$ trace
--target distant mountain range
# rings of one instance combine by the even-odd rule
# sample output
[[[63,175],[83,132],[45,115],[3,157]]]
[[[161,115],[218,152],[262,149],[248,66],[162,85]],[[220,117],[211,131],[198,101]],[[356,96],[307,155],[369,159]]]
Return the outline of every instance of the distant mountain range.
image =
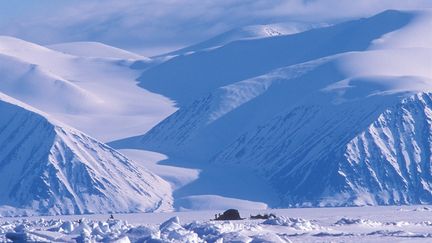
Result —
[[[170,184],[114,149],[134,149],[155,151],[174,159],[179,158],[198,164],[245,168],[253,171],[277,192],[278,201],[271,204],[279,207],[300,206],[392,205],[397,204],[432,203],[432,173],[431,169],[432,133],[432,37],[429,33],[432,28],[432,12],[428,10],[399,11],[389,10],[374,16],[332,25],[322,24],[292,23],[250,26],[233,30],[192,46],[152,58],[144,57],[99,43],[86,42],[66,43],[45,47],[10,37],[0,37],[0,213],[14,208],[19,212],[39,214],[71,214],[171,210],[175,201]],[[220,198],[209,194],[206,198]]]
[[[144,135],[113,142],[113,146],[119,148],[127,147],[147,149],[206,163],[247,166],[265,176],[279,193],[282,206],[325,206],[422,203],[432,202],[430,159],[430,92],[432,85],[432,52],[430,35],[426,34],[432,19],[431,11],[387,11],[375,16],[294,34],[231,42],[221,47],[179,56],[146,71],[140,77],[140,86],[177,100],[180,109]]]

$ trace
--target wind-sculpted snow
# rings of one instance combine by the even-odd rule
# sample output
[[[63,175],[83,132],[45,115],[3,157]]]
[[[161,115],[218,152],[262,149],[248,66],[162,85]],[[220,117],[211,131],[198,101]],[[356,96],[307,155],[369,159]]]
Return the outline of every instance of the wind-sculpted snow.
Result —
[[[21,239],[21,242],[46,241],[68,241],[75,240],[79,242],[95,241],[100,242],[169,242],[173,243],[190,242],[218,242],[222,240],[229,242],[241,240],[241,242],[251,242],[255,237],[262,240],[269,239],[280,239],[277,234],[268,232],[266,235],[258,234],[252,237],[248,236],[248,232],[254,232],[258,233],[262,228],[255,224],[246,224],[226,222],[221,223],[201,222],[196,222],[189,224],[181,224],[179,217],[174,217],[157,226],[133,225],[121,220],[110,219],[106,221],[97,221],[82,219],[79,221],[45,220],[41,219],[36,221],[18,220],[3,223],[0,227],[0,232],[1,240]],[[282,240],[278,242],[287,242]]]
[[[105,212],[138,212],[170,209],[170,187],[166,182],[148,171],[137,167],[125,157],[109,147],[75,130],[57,122],[30,107],[4,95],[0,95],[0,210],[2,214],[9,213],[13,215],[13,211],[28,214],[75,214]]]
[[[181,213],[139,214],[124,214],[114,215],[112,219],[107,215],[87,215],[83,218],[75,216],[61,216],[21,218],[0,218],[0,241],[13,240],[21,242],[145,242],[165,242],[169,243],[192,242],[273,242],[277,243],[296,242],[387,242],[419,239],[425,241],[432,239],[431,229],[432,223],[428,219],[432,214],[420,212],[415,213],[405,208],[401,211],[396,207],[364,207],[346,208],[285,209],[272,211],[278,217],[266,220],[249,220],[213,221],[205,218],[212,213],[206,212],[197,212]],[[353,217],[342,217],[346,214]],[[296,215],[295,218],[288,215]]]
[[[168,242],[172,243],[193,242],[251,242],[290,242],[289,240],[279,236],[273,232],[266,232],[256,223],[241,223],[223,222],[219,223],[207,222],[196,222],[188,224],[182,224],[178,217],[174,217],[157,226],[133,225],[121,220],[110,219],[106,221],[98,221],[83,219],[77,221],[47,220],[41,219],[36,221],[18,220],[3,223],[0,227],[0,232],[1,240],[22,240],[19,242],[50,241],[69,241],[86,242],[90,241],[103,242]]]
[[[334,225],[338,226],[349,225],[364,225],[374,227],[384,225],[380,222],[374,221],[366,219],[356,219],[346,218],[342,218],[336,222],[335,223]]]
[[[291,227],[298,230],[309,231],[314,230],[321,229],[321,227],[315,223],[301,218],[291,218],[281,217],[277,217],[275,218],[271,218],[266,220],[261,224],[272,225],[277,225],[282,226]]]

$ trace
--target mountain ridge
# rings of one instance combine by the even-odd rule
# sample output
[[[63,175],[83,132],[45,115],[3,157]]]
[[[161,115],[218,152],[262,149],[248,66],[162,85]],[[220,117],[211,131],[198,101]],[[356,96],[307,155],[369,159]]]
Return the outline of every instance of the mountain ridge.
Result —
[[[374,184],[363,183],[372,175],[357,176],[353,167],[347,167],[345,172],[340,167],[344,160],[345,147],[359,134],[364,132],[389,109],[396,107],[417,94],[429,94],[432,90],[430,58],[432,54],[432,49],[424,32],[430,24],[431,11],[387,11],[372,17],[358,20],[287,36],[235,42],[223,47],[172,59],[166,63],[144,72],[140,79],[142,87],[151,87],[151,77],[157,80],[159,87],[153,91],[162,93],[176,100],[180,109],[143,135],[116,141],[109,144],[117,148],[131,148],[152,150],[195,163],[210,163],[251,168],[263,175],[278,192],[282,200],[281,206],[343,206],[352,205],[426,203],[425,199],[420,200],[414,189],[408,192],[397,191],[399,199],[395,196],[382,196],[391,194],[390,179],[378,179],[384,186],[379,190],[374,189]],[[302,38],[316,33],[316,40],[320,40],[319,35],[330,35],[322,40],[329,45],[311,42],[311,48],[302,49],[296,45],[266,46],[270,56],[282,63],[284,57],[273,53],[281,52],[282,46],[298,55],[298,59],[293,59],[284,66],[279,63],[266,63],[270,58],[248,60],[257,53],[241,55],[238,50],[230,53],[227,49],[243,49],[242,45],[263,48],[260,44],[277,40]],[[177,84],[194,88],[188,90],[187,97],[180,93]],[[267,72],[255,69],[255,63],[260,63],[271,70]],[[246,79],[232,74],[236,68],[244,71]],[[231,53],[238,64],[243,61],[242,68],[230,62]],[[181,68],[200,70],[198,74],[188,71],[177,71]],[[420,189],[422,185],[408,183],[411,187]],[[423,143],[421,148],[428,149],[428,143]],[[380,170],[379,164],[369,171]],[[190,61],[199,57],[206,61]],[[374,149],[379,154],[384,147]],[[164,87],[163,81],[172,86]],[[426,179],[424,185],[432,185]],[[416,180],[412,177],[404,180]],[[348,173],[343,177],[340,173]],[[369,146],[376,146],[369,142]]]
[[[170,186],[165,181],[146,170],[137,167],[125,157],[111,148],[49,117],[47,119],[42,113],[7,96],[0,94],[0,112],[3,116],[0,120],[0,166],[1,184],[0,203],[5,210],[10,211],[10,207],[14,207],[17,211],[23,210],[28,214],[72,214],[95,213],[124,212],[140,212],[171,209],[170,192]]]

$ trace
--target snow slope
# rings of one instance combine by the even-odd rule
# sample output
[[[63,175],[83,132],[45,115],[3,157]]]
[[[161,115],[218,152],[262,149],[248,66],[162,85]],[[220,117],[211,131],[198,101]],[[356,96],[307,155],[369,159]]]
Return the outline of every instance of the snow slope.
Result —
[[[429,101],[432,88],[432,38],[428,31],[432,26],[432,12],[428,10],[416,11],[387,11],[372,17],[348,22],[291,35],[234,42],[218,48],[177,57],[143,72],[140,85],[174,99],[181,108],[144,135],[111,143],[114,147],[148,149],[195,162],[198,169],[209,163],[253,169],[265,178],[279,194],[282,206],[320,206],[415,203],[432,203],[429,152],[432,138],[428,134],[430,110]],[[180,87],[188,87],[187,93]]]
[[[286,23],[282,23],[263,25],[253,25],[236,28],[218,35],[214,37],[194,45],[189,46],[176,51],[166,54],[162,55],[165,56],[188,55],[200,51],[210,50],[216,48],[220,47],[232,42],[236,41],[252,39],[256,39],[276,36],[283,35],[293,34],[305,31],[314,28],[326,25],[324,24],[317,24],[302,22],[288,22]]]
[[[76,56],[83,57],[91,57],[106,58],[129,59],[146,59],[145,57],[114,47],[106,45],[102,43],[96,42],[69,42],[67,43],[63,43],[55,44],[47,46],[49,48],[57,51]]]
[[[145,132],[175,110],[174,104],[167,98],[150,92],[137,86],[137,82],[135,81],[142,69],[133,68],[134,60],[128,60],[108,58],[99,58],[79,57],[65,54],[15,38],[0,36],[0,75],[2,79],[0,85],[0,91],[15,98],[23,101],[49,114],[59,120],[103,141],[108,141],[134,135]],[[151,62],[147,58],[140,62]],[[95,52],[103,49],[94,48]]]
[[[278,68],[301,63],[336,54],[353,51],[364,51],[370,46],[372,41],[376,40],[386,34],[406,26],[414,16],[408,12],[387,11],[372,17],[351,21],[328,27],[314,29],[296,34],[249,40],[236,41],[216,49],[175,57],[144,72],[139,79],[142,87],[154,92],[162,94],[173,99],[181,106],[188,104],[218,88],[232,83],[262,75]],[[183,87],[189,87],[186,93]]]
[[[80,132],[56,121],[44,114],[10,97],[0,93],[0,212],[19,212],[27,214],[72,214],[95,213],[124,212],[142,212],[158,210],[169,210],[172,203],[170,197],[171,190],[169,184],[145,169],[135,166],[133,162],[111,148]]]
[[[30,103],[48,112],[86,113],[92,110],[98,109],[102,102],[97,97],[73,83],[45,70],[37,65],[25,62],[13,57],[0,54],[0,72],[1,76],[0,89],[5,93],[27,103]],[[54,100],[58,102],[51,102]]]

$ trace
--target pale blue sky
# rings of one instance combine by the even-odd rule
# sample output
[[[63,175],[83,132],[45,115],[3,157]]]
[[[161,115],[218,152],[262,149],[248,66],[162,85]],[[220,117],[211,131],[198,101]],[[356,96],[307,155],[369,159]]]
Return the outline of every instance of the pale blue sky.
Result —
[[[10,35],[41,44],[49,44],[73,41],[97,41],[146,54],[151,55],[192,44],[233,28],[253,24],[262,24],[295,20],[320,21],[366,16],[374,14],[387,9],[399,9],[432,7],[432,0],[281,0],[0,0],[0,35]]]
[[[59,0],[0,0],[0,22],[8,21],[12,19],[23,18],[36,12],[41,12],[45,10],[57,8],[64,5],[69,1]]]

